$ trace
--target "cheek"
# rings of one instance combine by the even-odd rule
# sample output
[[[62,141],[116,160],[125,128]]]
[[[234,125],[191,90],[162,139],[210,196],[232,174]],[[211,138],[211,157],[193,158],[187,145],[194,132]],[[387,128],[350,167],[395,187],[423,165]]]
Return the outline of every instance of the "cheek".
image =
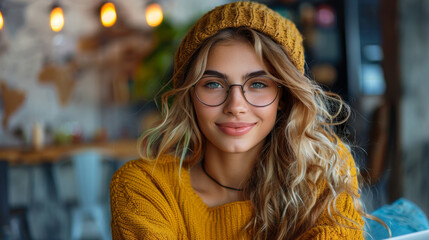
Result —
[[[267,107],[267,111],[266,115],[271,117],[274,122],[275,122],[276,118],[277,118],[277,114],[280,109],[280,107],[281,107],[279,102],[280,102],[278,98],[274,103]]]
[[[212,115],[214,115],[213,111],[214,109],[210,107],[208,107],[193,98],[193,105],[196,118],[200,130],[204,131],[205,125],[207,125],[214,116]]]
[[[275,108],[270,109],[270,110],[266,115],[269,122],[272,127],[274,127],[277,117],[277,113],[278,111],[277,107]]]
[[[194,111],[198,121],[199,121],[199,119],[204,117],[204,112],[202,108],[203,108],[202,104],[197,100],[193,97],[192,99]]]
[[[266,109],[263,110],[265,110],[261,115],[264,119],[266,123],[266,127],[272,129],[276,123],[278,111],[278,105],[277,103],[273,103],[273,105]]]

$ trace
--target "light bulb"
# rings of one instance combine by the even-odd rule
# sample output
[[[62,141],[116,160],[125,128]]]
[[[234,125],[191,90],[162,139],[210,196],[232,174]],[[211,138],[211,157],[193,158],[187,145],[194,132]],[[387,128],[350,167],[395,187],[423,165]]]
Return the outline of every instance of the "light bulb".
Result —
[[[100,12],[100,19],[104,27],[110,27],[114,25],[117,19],[117,16],[115,6],[114,4],[110,2],[106,2],[106,3],[102,5]]]
[[[51,12],[50,15],[50,25],[51,29],[55,32],[57,32],[61,31],[64,26],[64,16],[63,11],[61,7],[54,7]]]
[[[4,25],[4,21],[3,16],[1,12],[0,10],[0,29],[1,31]]]
[[[154,27],[160,25],[163,19],[163,13],[160,5],[156,3],[152,3],[146,7],[146,20],[149,26]]]

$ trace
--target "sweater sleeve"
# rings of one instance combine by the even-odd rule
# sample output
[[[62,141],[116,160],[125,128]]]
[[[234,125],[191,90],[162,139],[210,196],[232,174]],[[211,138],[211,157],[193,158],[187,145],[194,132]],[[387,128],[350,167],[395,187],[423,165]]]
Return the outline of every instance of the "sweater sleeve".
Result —
[[[330,210],[332,217],[329,214],[329,208],[327,207],[322,213],[314,226],[302,235],[299,239],[310,239],[319,240],[336,239],[359,240],[363,240],[363,230],[364,222],[360,213],[356,209],[354,205],[353,200],[350,194],[346,192],[342,192],[338,196],[335,202],[336,209],[330,206]],[[346,171],[350,171],[352,179],[352,186],[356,191],[356,195],[358,189],[357,172],[353,158],[351,154],[341,142],[339,144],[341,151],[340,156],[347,161],[349,169]]]
[[[113,240],[125,239],[129,240],[140,239],[179,239],[177,218],[170,206],[168,196],[162,191],[163,187],[161,183],[156,182],[147,172],[143,171],[137,167],[132,162],[125,165],[114,174],[111,183],[111,211],[112,217],[111,221],[112,235]]]

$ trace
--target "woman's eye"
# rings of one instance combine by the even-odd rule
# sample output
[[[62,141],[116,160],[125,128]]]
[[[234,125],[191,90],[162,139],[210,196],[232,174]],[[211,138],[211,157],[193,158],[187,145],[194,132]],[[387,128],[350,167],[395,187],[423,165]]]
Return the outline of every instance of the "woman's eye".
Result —
[[[268,86],[264,83],[260,82],[254,82],[252,83],[251,83],[250,87],[253,88],[264,88]]]
[[[207,82],[205,85],[206,87],[214,89],[215,88],[222,88],[223,86],[218,82]]]

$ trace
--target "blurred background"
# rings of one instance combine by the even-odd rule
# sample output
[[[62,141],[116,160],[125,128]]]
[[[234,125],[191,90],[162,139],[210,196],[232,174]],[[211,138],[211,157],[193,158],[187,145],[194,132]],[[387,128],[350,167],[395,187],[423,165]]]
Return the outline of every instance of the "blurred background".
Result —
[[[162,85],[168,81],[172,72],[174,51],[189,28],[198,18],[213,7],[231,1],[165,0],[110,0],[0,0],[0,117],[2,121],[0,129],[0,239],[110,239],[109,184],[112,173],[127,161],[138,157],[136,140],[141,133],[159,119],[159,113],[153,100]],[[296,23],[305,38],[307,73],[327,90],[337,93],[354,109],[347,125],[340,126],[353,146],[355,158],[366,184],[362,192],[362,198],[369,212],[404,196],[415,203],[428,215],[429,211],[428,175],[429,169],[429,109],[427,98],[429,87],[429,1],[423,0],[267,0],[261,1]]]

